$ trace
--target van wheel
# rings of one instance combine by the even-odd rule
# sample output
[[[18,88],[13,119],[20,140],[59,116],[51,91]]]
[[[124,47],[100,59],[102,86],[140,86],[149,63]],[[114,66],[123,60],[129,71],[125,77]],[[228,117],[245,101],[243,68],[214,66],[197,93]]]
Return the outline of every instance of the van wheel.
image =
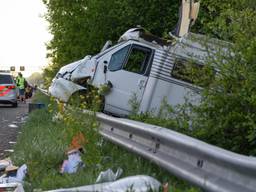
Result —
[[[17,108],[18,104],[17,102],[15,103],[14,104],[13,102],[12,107]]]

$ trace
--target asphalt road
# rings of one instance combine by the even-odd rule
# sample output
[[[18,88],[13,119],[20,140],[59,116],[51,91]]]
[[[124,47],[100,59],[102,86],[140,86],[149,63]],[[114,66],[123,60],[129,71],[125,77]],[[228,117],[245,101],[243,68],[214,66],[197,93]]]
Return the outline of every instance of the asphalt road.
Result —
[[[22,122],[23,124],[28,113],[28,101],[27,104],[21,103],[19,103],[17,108],[12,108],[11,106],[5,105],[1,105],[0,103],[0,159],[7,157],[11,153],[7,150],[13,149],[14,146],[18,135],[20,131],[21,133],[21,128]]]

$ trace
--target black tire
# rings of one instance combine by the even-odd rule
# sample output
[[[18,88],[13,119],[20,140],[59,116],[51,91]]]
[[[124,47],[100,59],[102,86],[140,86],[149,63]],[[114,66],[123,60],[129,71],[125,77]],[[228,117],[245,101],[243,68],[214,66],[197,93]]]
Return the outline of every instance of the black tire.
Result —
[[[12,107],[17,108],[18,107],[18,103],[16,103],[18,102],[14,103],[13,102]]]

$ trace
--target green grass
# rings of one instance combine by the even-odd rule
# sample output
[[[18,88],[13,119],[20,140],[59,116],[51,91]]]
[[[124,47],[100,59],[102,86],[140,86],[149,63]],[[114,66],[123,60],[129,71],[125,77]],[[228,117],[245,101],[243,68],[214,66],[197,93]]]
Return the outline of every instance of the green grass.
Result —
[[[83,127],[73,127],[64,121],[52,122],[52,113],[49,113],[45,108],[31,113],[18,138],[18,141],[15,148],[15,152],[12,157],[16,165],[21,165],[26,162],[28,169],[28,174],[25,181],[25,191],[33,191],[33,189],[40,189],[44,190],[71,187],[86,185],[95,183],[97,177],[100,172],[110,168],[114,171],[120,166],[124,171],[122,177],[136,175],[149,175],[154,177],[162,183],[169,182],[169,191],[174,192],[187,191],[192,192],[201,191],[197,188],[193,187],[186,182],[178,179],[156,165],[144,159],[137,155],[130,153],[124,149],[104,140],[98,135],[90,134],[94,127],[94,117],[87,116],[76,111],[75,113],[77,118],[81,119],[80,115],[83,115],[84,122]],[[59,171],[62,161],[66,158],[65,153],[71,139],[70,135],[75,134],[78,130],[83,132],[88,142],[84,147],[86,151],[82,156],[82,158],[86,164],[86,167],[74,174],[60,174]],[[35,98],[37,99],[42,97],[37,95]]]

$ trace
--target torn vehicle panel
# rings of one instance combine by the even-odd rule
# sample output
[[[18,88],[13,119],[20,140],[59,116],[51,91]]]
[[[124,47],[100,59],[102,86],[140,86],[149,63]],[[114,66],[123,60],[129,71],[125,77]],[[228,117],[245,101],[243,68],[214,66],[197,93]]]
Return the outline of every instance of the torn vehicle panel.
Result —
[[[197,18],[199,11],[200,3],[198,2],[194,2],[194,0],[182,0],[182,6],[181,4],[179,15],[180,13],[179,21],[176,30],[175,35],[179,36],[177,37],[182,37],[188,33],[191,26],[194,25],[195,21]]]
[[[123,192],[127,191],[140,192],[147,192],[151,191],[158,192],[161,185],[161,183],[154,178],[149,176],[143,175],[140,175],[136,176],[132,176],[120,179],[116,181],[98,184],[84,186],[72,188],[60,189],[48,191],[49,192],[99,192]]]
[[[96,67],[96,61],[95,59],[91,59],[91,56],[86,56],[84,59],[74,62],[61,68],[54,79],[53,78],[52,84],[49,89],[49,93],[53,96],[59,99],[60,101],[67,102],[72,94],[78,91],[85,90],[86,90],[86,86],[87,80],[88,80],[92,79],[95,73]]]
[[[80,90],[86,90],[86,88],[79,85],[71,81],[62,78],[54,79],[52,84],[49,88],[49,91],[52,96],[59,99],[60,101],[64,102],[68,102],[69,99],[72,94]]]
[[[77,80],[85,78],[89,79],[92,79],[95,73],[96,69],[96,61],[93,57],[92,59],[89,59],[85,61],[81,64],[76,67],[73,71],[71,75],[71,81],[79,81]]]

